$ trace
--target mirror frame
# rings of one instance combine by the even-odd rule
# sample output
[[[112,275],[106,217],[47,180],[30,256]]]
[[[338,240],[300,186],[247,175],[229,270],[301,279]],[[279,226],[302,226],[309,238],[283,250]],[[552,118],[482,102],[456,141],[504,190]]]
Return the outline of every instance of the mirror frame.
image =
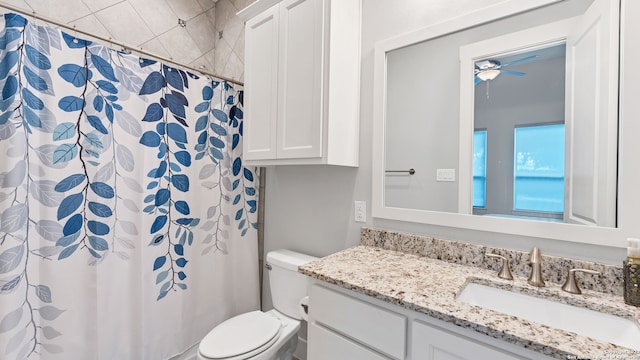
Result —
[[[372,217],[449,227],[540,238],[614,247],[626,247],[626,238],[640,236],[640,226],[637,209],[640,202],[640,186],[633,184],[640,182],[640,160],[633,161],[634,154],[640,154],[640,121],[633,121],[634,114],[640,113],[640,107],[633,95],[640,93],[640,86],[634,83],[634,79],[640,79],[640,71],[634,63],[640,61],[640,50],[635,50],[633,40],[624,36],[625,32],[640,29],[640,25],[633,25],[633,16],[640,14],[640,2],[622,0],[619,79],[619,131],[617,227],[612,228],[505,218],[495,218],[466,214],[402,208],[385,206],[384,201],[385,159],[386,83],[387,53],[418,43],[544,6],[560,2],[565,0],[506,0],[497,4],[445,21],[376,43],[374,51],[373,138],[372,189]],[[630,155],[630,162],[626,162],[625,153]]]

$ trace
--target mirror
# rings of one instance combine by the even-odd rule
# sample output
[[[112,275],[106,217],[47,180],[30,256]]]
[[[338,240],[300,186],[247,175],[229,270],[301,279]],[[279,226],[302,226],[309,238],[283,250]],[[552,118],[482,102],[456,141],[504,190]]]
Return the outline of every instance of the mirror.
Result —
[[[381,87],[374,100],[382,103],[376,110],[381,119],[375,123],[374,135],[383,145],[374,152],[374,216],[458,227],[463,220],[466,228],[547,237],[564,236],[567,224],[595,225],[599,227],[616,227],[617,101],[617,76],[619,2],[599,0],[546,1],[550,5],[527,3],[534,10],[502,4],[484,12],[462,17],[401,38],[387,40],[376,45],[376,69]],[[598,24],[606,30],[605,42],[598,38],[600,49],[582,45],[595,35],[586,31],[594,9],[610,11],[609,22]],[[492,70],[497,64],[507,64],[494,79],[477,80],[478,69]],[[553,199],[540,197],[540,178],[546,178],[547,185],[555,181]],[[485,178],[473,172],[483,167],[473,160],[484,140]],[[519,230],[515,228],[533,220],[544,221],[533,229]],[[536,100],[532,93],[536,81],[544,87],[536,92],[549,98]],[[539,157],[544,151],[563,154],[550,160]],[[497,114],[510,117],[508,126],[496,127],[497,122],[504,122]],[[603,69],[605,79],[594,76],[593,69]],[[542,131],[546,147],[534,139]],[[550,209],[530,204],[555,203]],[[527,143],[531,146],[538,145],[539,150],[520,148]],[[561,66],[548,70],[540,69],[552,63]],[[554,144],[548,144],[550,132],[556,139]],[[479,185],[483,180],[485,193],[480,195]],[[518,82],[518,89],[504,86]],[[550,76],[547,81],[538,71]],[[529,193],[520,191],[529,187]]]
[[[461,100],[459,209],[462,213],[610,227],[616,227],[617,121],[618,48],[617,43],[619,9],[609,1],[600,0],[590,1],[573,1],[579,6],[578,14],[567,19],[544,24],[469,44],[460,46],[460,96]],[[486,137],[486,156],[472,160],[474,149],[469,147],[470,136]],[[486,161],[486,168],[480,167],[479,161]]]

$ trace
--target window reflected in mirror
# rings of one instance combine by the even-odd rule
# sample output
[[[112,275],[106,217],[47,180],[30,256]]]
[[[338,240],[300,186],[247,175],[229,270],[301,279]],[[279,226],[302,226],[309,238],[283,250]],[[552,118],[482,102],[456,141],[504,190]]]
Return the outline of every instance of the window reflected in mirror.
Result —
[[[474,133],[473,174],[473,205],[474,209],[485,208],[486,204],[486,148],[487,130],[475,130]]]
[[[565,141],[564,124],[554,124],[552,125],[538,125],[518,127],[514,128],[514,197],[513,206],[515,211],[535,212],[561,218],[564,210],[564,151]]]

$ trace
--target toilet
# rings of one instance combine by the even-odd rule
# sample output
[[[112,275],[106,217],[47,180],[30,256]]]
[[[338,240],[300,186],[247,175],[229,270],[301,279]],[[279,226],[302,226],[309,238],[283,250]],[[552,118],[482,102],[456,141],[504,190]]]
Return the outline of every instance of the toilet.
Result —
[[[300,302],[307,294],[308,278],[298,272],[298,266],[317,259],[317,258],[288,250],[278,250],[267,253],[265,268],[270,269],[267,273],[269,277],[272,300],[275,309],[266,312],[258,311],[252,311],[238,315],[223,322],[210,331],[202,340],[199,345],[197,355],[197,360],[290,360],[297,345],[298,338],[297,334],[302,318],[300,310]]]

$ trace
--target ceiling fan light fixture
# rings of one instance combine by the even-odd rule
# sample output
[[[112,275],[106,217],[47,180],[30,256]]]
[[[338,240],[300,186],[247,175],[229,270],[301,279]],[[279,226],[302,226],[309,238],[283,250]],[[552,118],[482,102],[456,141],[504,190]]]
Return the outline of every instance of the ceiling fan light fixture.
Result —
[[[486,81],[495,79],[500,73],[500,70],[494,69],[488,69],[486,70],[480,71],[477,75],[482,81]]]

